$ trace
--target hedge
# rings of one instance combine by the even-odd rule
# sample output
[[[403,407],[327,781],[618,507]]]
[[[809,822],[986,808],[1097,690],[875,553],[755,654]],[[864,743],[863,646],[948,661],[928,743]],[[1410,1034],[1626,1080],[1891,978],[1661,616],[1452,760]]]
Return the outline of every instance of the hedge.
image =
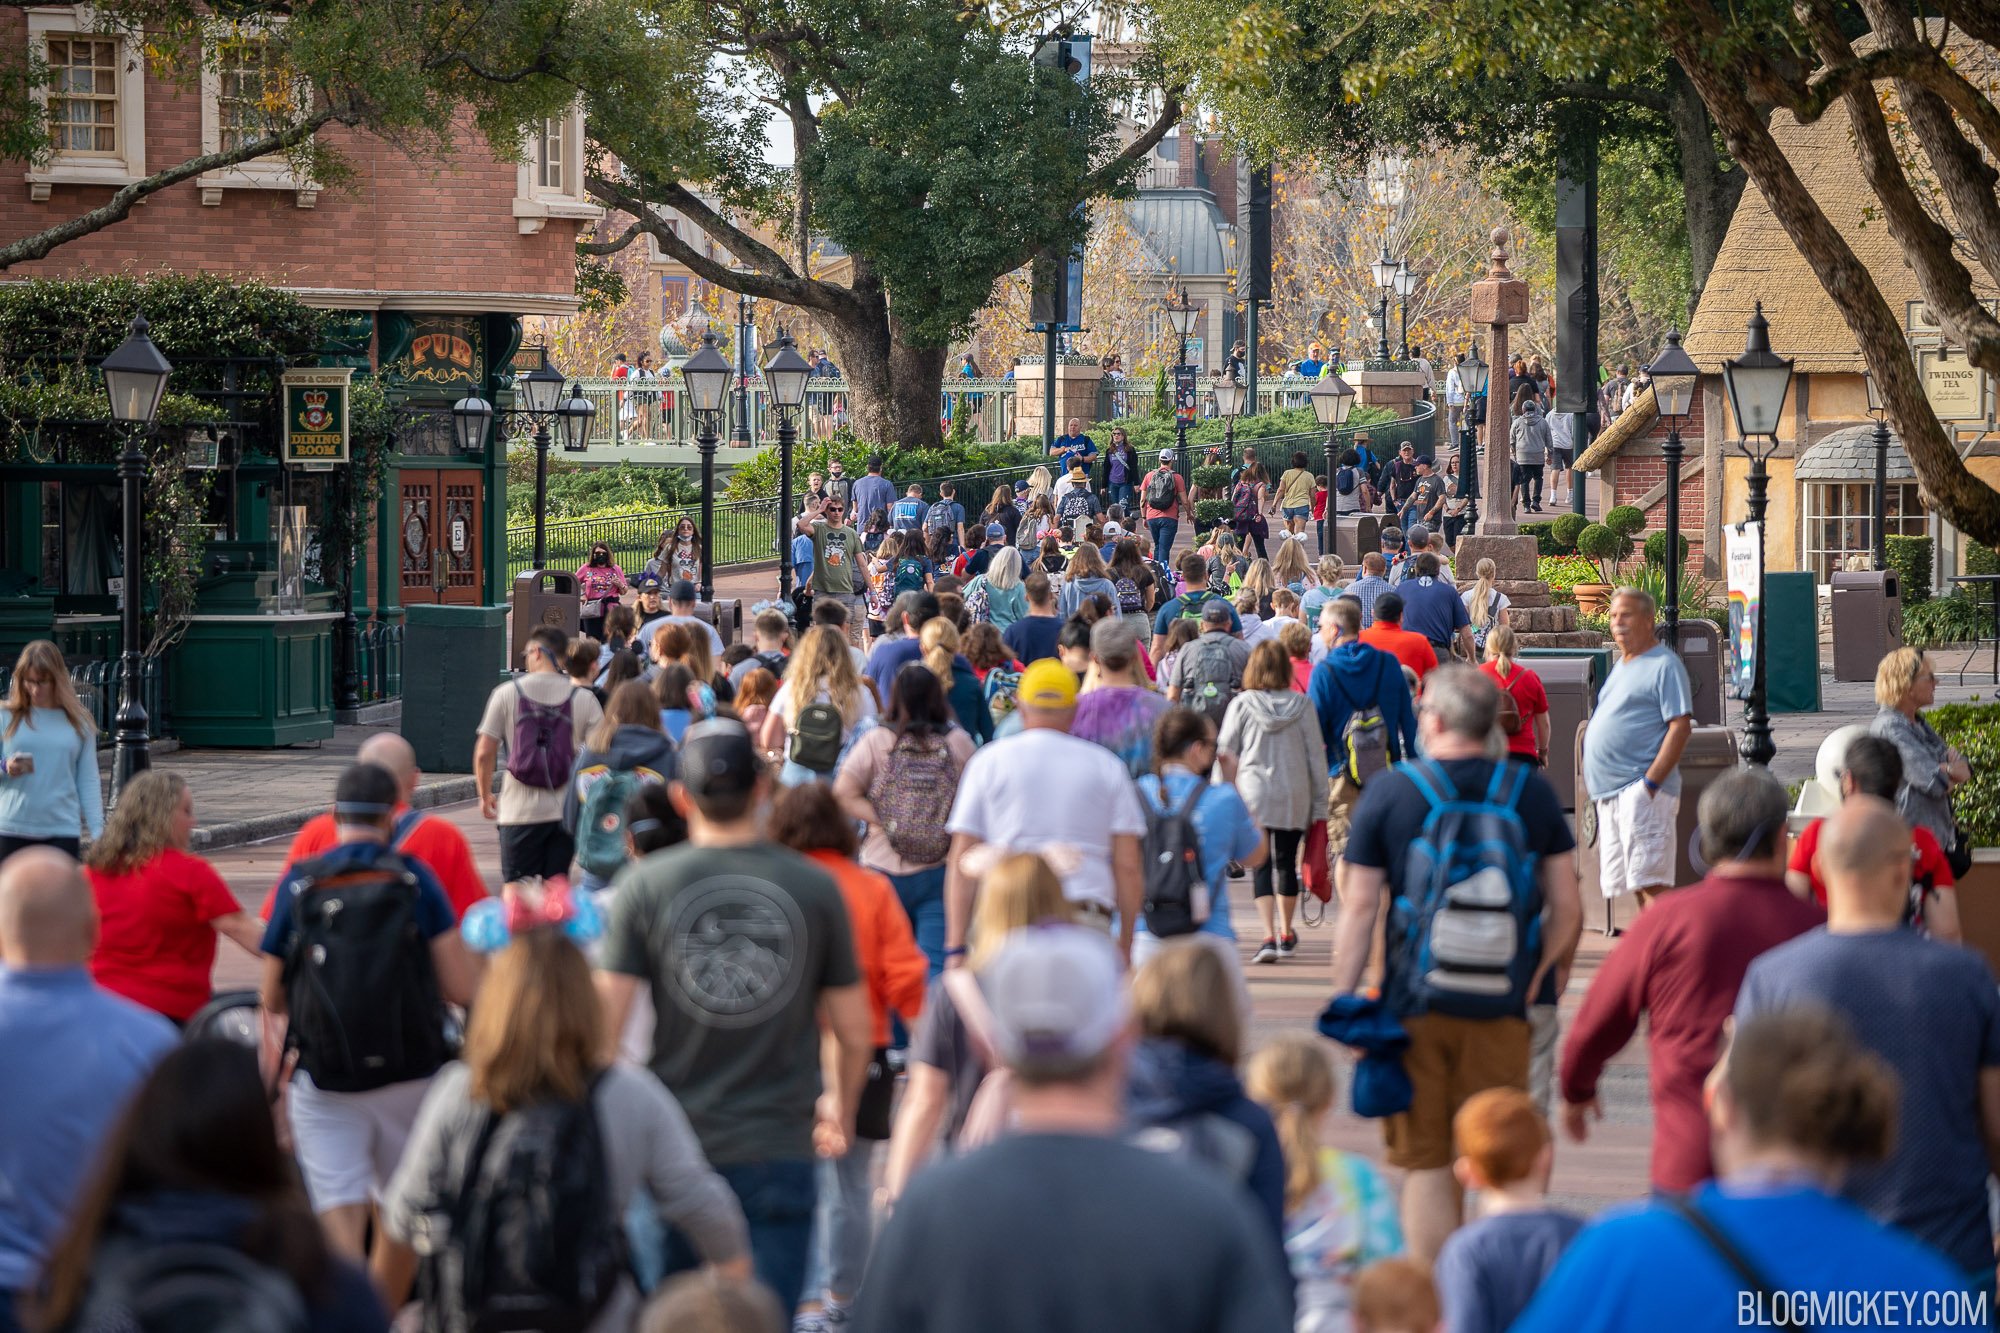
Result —
[[[628,462],[595,467],[550,461],[545,514],[548,522],[631,513],[648,513],[700,503],[699,485],[678,467],[639,466]],[[508,521],[510,526],[533,524],[533,450],[510,452],[508,487]]]
[[[803,492],[808,472],[825,471],[832,458],[839,457],[849,478],[864,476],[869,458],[878,453],[884,457],[884,475],[897,484],[899,493],[909,480],[931,479],[1003,468],[1052,464],[1038,438],[995,444],[947,442],[931,448],[907,448],[897,445],[870,445],[849,432],[838,432],[828,440],[800,442],[793,451],[793,482],[795,493]],[[779,488],[779,458],[775,447],[764,447],[735,467],[728,480],[728,497],[734,500],[775,497]],[[957,498],[970,506],[971,498],[962,494]],[[976,497],[983,506],[986,496]]]
[[[1956,792],[1953,803],[1957,819],[1969,830],[1974,846],[2000,846],[2000,704],[1944,704],[1926,711],[1925,716],[1942,738],[1961,752],[1971,769],[1972,780]]]
[[[1886,541],[1886,556],[1888,567],[1900,574],[1901,598],[1905,611],[1930,598],[1933,560],[1933,546],[1930,537],[1908,536],[1889,536]]]
[[[1963,590],[1955,590],[1947,595],[1928,598],[1913,605],[1905,603],[1903,614],[1903,639],[1906,646],[1924,649],[1974,641],[1992,632],[1993,614],[1990,605],[1983,601],[1976,602]]]

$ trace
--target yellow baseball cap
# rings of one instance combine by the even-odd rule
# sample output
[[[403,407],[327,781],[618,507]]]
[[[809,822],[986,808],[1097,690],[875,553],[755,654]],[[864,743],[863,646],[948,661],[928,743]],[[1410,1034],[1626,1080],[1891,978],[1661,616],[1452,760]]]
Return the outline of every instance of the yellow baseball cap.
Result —
[[[1024,672],[1016,690],[1016,701],[1021,706],[1055,710],[1071,709],[1077,704],[1078,682],[1076,676],[1056,658],[1045,658],[1031,663]]]

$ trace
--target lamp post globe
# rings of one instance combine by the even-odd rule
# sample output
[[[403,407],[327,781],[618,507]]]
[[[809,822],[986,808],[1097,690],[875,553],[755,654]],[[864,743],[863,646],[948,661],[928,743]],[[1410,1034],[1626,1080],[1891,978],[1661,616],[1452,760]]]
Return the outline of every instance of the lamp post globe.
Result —
[[[1679,430],[1690,411],[1700,369],[1684,351],[1679,331],[1669,330],[1663,347],[1647,368],[1653,386],[1658,412],[1668,425],[1668,436],[1662,450],[1665,463],[1665,520],[1666,546],[1663,574],[1665,582],[1662,612],[1667,642],[1677,650],[1681,586],[1680,529],[1680,490],[1684,445]]]
[[[701,600],[713,603],[713,565],[714,467],[719,421],[734,372],[728,360],[718,351],[712,331],[703,333],[701,348],[683,364],[682,374],[696,426],[696,442],[701,458]]]
[[[792,491],[792,456],[796,446],[796,426],[799,411],[804,403],[811,366],[796,350],[794,341],[788,333],[781,329],[776,340],[773,353],[763,365],[763,374],[777,419],[777,436],[780,464],[780,490],[775,548],[778,558],[780,599],[789,597],[792,591],[790,549],[794,519]]]
[[[516,386],[522,397],[525,410],[533,414],[544,415],[554,412],[565,388],[565,375],[546,361],[538,368],[516,378]]]
[[[147,464],[139,443],[154,421],[173,367],[149,338],[147,320],[141,315],[134,318],[128,338],[100,364],[111,416],[125,434],[115,469],[121,485],[121,600],[120,704],[115,725],[111,798],[114,805],[132,778],[150,768],[148,717],[142,701],[142,662],[139,644],[143,583],[143,483]]]
[[[1776,752],[1770,729],[1767,701],[1768,620],[1763,589],[1765,555],[1764,528],[1768,498],[1767,461],[1777,446],[1777,433],[1793,372],[1793,361],[1776,355],[1770,344],[1768,324],[1759,301],[1748,324],[1745,353],[1723,364],[1725,388],[1750,466],[1748,477],[1749,520],[1758,525],[1758,595],[1750,691],[1744,707],[1744,730],[1739,751],[1746,762],[1767,767]]]
[[[1385,241],[1379,257],[1371,266],[1372,275],[1381,294],[1377,318],[1379,339],[1377,359],[1383,362],[1389,361],[1389,348],[1387,340],[1387,322],[1389,294],[1395,283],[1399,262],[1391,257]]]
[[[495,414],[493,405],[475,394],[457,400],[451,410],[455,443],[462,454],[478,454],[484,451],[487,432]]]
[[[587,452],[596,409],[595,405],[583,392],[580,384],[573,384],[567,396],[555,409],[562,420],[565,450],[571,452]]]

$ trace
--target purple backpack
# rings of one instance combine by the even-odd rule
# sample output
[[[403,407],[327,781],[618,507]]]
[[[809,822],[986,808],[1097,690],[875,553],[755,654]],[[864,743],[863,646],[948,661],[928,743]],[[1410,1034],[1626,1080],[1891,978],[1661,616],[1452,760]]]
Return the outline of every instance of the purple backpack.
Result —
[[[548,790],[561,790],[569,783],[576,756],[571,706],[575,690],[557,705],[543,705],[531,699],[516,681],[517,714],[508,747],[507,774],[528,786]]]

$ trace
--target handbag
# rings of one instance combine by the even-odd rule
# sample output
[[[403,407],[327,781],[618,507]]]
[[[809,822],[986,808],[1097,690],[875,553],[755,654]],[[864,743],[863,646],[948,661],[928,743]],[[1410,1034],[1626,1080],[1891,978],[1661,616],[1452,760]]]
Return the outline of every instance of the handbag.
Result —
[[[1301,852],[1301,877],[1306,893],[1320,904],[1318,912],[1309,916],[1302,910],[1299,919],[1308,926],[1315,926],[1325,921],[1326,907],[1333,897],[1333,882],[1330,854],[1328,822],[1323,819],[1313,821],[1305,835]]]
[[[1953,843],[1944,851],[1955,880],[1962,880],[1969,872],[1973,864],[1972,842],[1970,833],[1966,826],[1955,823]]]

